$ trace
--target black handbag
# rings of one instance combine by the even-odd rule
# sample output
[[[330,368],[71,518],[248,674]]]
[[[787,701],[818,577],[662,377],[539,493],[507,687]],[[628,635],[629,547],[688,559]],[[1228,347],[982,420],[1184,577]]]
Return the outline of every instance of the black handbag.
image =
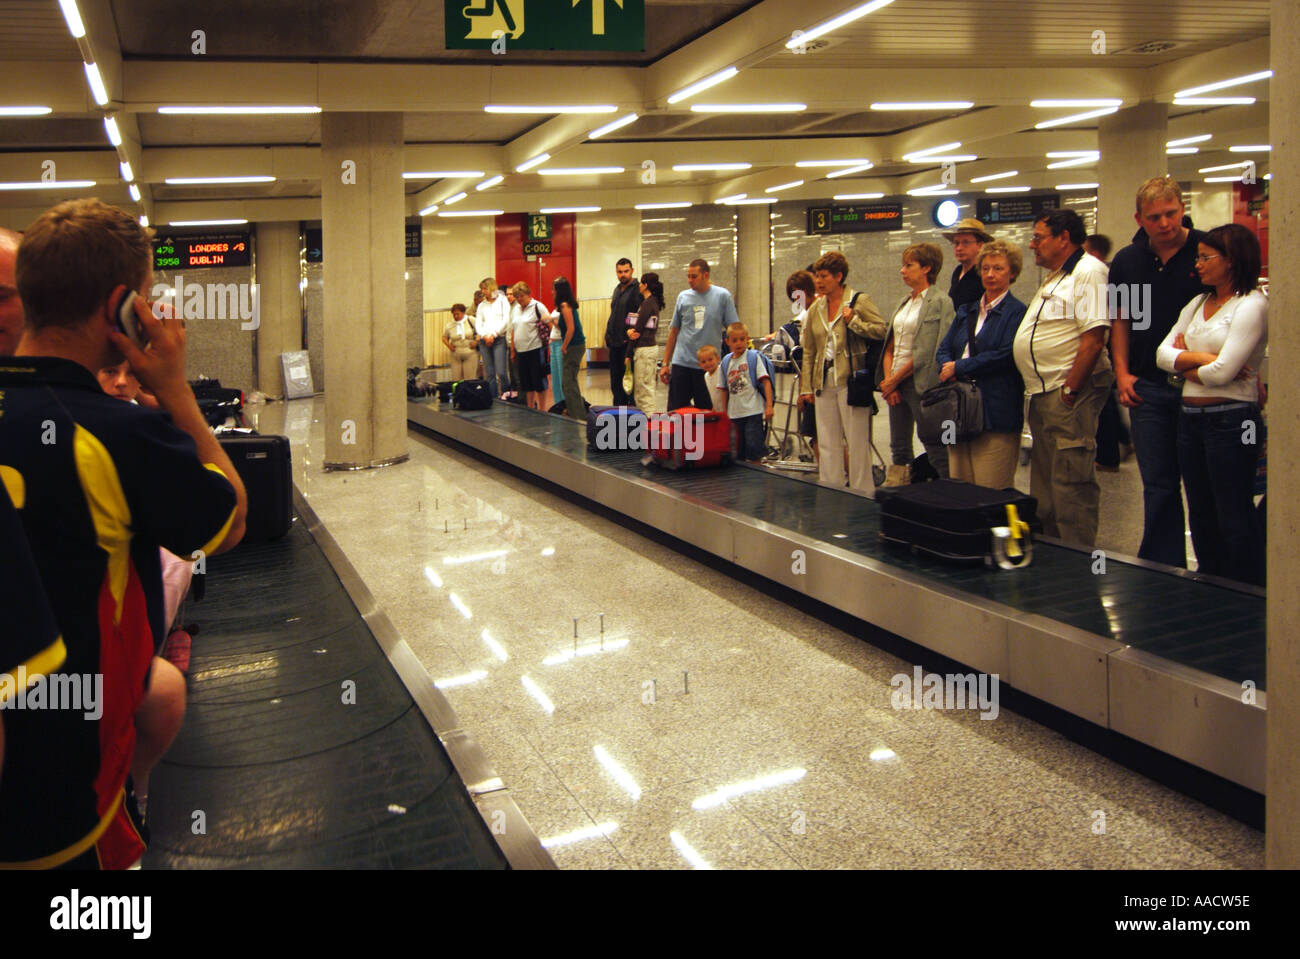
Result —
[[[875,373],[885,346],[885,340],[873,340],[863,337],[849,329],[846,323],[845,332],[851,370],[847,382],[847,405],[851,407],[869,407],[873,413],[878,410],[873,395],[875,389]],[[854,307],[861,292],[856,292],[850,302],[850,311]]]
[[[924,444],[966,441],[982,433],[984,428],[982,395],[974,382],[954,379],[925,391],[920,398],[920,413],[917,424],[918,436]],[[975,316],[973,312],[967,316],[968,343],[973,357],[977,352],[975,341]],[[953,424],[950,432],[947,424]]]

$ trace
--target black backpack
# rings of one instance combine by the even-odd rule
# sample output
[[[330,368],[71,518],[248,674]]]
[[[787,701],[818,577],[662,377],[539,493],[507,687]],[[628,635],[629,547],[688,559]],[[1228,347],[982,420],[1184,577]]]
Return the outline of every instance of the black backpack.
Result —
[[[493,402],[487,381],[483,379],[475,379],[457,382],[453,389],[453,404],[456,409],[463,410],[482,410],[489,409]]]

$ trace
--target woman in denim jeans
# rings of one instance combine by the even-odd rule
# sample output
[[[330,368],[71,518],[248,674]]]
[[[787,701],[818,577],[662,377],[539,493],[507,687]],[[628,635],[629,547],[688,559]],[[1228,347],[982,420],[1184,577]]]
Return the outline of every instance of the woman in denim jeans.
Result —
[[[1188,502],[1191,533],[1199,571],[1260,585],[1264,584],[1263,530],[1253,503],[1254,478],[1263,441],[1258,371],[1267,345],[1267,298],[1258,289],[1262,253],[1256,236],[1242,225],[1230,224],[1212,229],[1198,245],[1196,268],[1204,284],[1214,290],[1190,301],[1156,353],[1159,368],[1185,376],[1178,434],[1179,465]]]

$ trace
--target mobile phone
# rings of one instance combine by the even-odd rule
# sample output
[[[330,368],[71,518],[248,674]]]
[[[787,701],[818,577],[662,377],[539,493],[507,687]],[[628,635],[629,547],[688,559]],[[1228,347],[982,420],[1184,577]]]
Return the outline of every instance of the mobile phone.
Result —
[[[129,338],[132,342],[143,349],[147,344],[147,339],[134,309],[134,304],[138,296],[135,291],[125,290],[121,296],[121,300],[114,309],[114,314],[118,331]]]

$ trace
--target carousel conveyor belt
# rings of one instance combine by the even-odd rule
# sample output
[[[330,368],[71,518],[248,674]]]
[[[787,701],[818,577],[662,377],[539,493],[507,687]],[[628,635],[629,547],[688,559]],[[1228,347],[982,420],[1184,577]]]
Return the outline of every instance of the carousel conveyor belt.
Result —
[[[1265,791],[1265,603],[1262,591],[1124,557],[1070,547],[1044,538],[1035,543],[1032,566],[1010,571],[955,565],[880,540],[878,505],[870,498],[765,468],[740,465],[722,469],[675,472],[642,465],[640,452],[602,452],[588,449],[584,423],[498,401],[487,411],[454,411],[433,401],[409,401],[408,422],[512,465],[857,618],[982,672],[997,673],[1012,688],[1261,794]]]
[[[553,868],[553,863],[441,696],[300,495],[289,535],[274,543],[248,543],[207,560],[206,597],[186,610],[203,627],[193,644],[186,717],[179,736],[151,776],[148,821],[152,835],[146,868]],[[507,823],[501,844],[488,822]]]

